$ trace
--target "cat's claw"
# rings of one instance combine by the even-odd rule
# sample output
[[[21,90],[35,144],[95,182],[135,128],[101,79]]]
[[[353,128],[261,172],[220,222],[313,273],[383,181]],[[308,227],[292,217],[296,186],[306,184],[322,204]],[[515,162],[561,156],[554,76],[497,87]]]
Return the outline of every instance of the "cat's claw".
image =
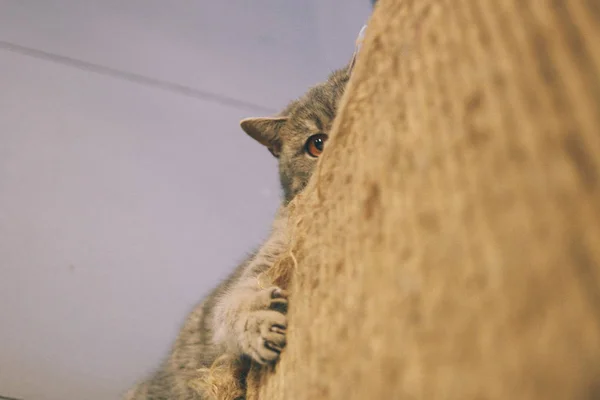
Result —
[[[273,298],[283,298],[287,299],[288,295],[288,292],[283,290],[283,289],[276,287],[272,289],[271,296]]]

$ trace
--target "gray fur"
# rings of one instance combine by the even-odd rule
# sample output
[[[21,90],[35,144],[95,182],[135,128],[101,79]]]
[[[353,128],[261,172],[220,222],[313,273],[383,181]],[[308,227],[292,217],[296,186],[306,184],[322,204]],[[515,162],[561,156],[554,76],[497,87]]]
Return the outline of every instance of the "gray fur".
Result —
[[[196,392],[187,383],[196,376],[198,368],[209,367],[220,355],[229,354],[239,357],[241,368],[246,368],[251,360],[263,364],[274,363],[285,345],[287,294],[277,287],[261,288],[258,281],[258,275],[272,266],[287,247],[287,205],[306,185],[316,165],[317,159],[305,153],[305,143],[312,135],[321,133],[328,134],[349,76],[349,69],[341,69],[331,74],[327,81],[310,89],[305,95],[290,104],[276,117],[247,119],[241,122],[243,130],[266,147],[279,159],[279,173],[284,196],[281,207],[275,219],[270,236],[260,248],[244,262],[201,303],[188,315],[169,356],[155,374],[132,389],[127,395],[127,400],[204,400],[208,398]],[[242,389],[245,384],[242,372],[239,384]]]

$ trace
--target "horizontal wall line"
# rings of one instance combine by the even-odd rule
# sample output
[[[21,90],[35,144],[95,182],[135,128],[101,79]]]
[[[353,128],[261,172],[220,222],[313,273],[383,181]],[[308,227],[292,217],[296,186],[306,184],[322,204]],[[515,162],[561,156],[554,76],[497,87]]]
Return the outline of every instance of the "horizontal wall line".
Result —
[[[0,49],[11,52],[64,65],[86,71],[94,72],[98,74],[131,82],[138,84],[163,90],[193,98],[237,108],[245,109],[251,111],[263,114],[274,114],[276,110],[257,104],[210,92],[197,89],[184,85],[152,78],[139,74],[105,66],[57,54],[27,47],[17,44],[0,40]]]

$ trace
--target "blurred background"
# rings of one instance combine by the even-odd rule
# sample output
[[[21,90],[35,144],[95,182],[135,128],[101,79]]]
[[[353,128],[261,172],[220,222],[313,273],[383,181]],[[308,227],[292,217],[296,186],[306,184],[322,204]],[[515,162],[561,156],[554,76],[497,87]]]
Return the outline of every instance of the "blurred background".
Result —
[[[355,38],[372,9],[367,0],[244,1],[170,0],[0,0],[0,395],[29,400],[118,399],[127,388],[156,368],[168,351],[187,312],[266,236],[279,198],[275,159],[238,128],[240,118],[273,114],[351,58]]]

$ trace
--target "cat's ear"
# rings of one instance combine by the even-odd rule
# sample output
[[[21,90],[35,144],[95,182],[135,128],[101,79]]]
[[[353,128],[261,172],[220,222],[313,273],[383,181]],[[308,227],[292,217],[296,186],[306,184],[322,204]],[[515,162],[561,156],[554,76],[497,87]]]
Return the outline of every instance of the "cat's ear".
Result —
[[[347,68],[347,74],[350,76],[353,70],[364,39],[365,34],[367,26],[365,25],[364,25],[359,33],[359,34],[356,40],[355,49],[351,60]]]
[[[281,150],[282,143],[280,135],[280,129],[288,119],[288,117],[263,117],[259,118],[247,118],[241,121],[240,124],[241,128],[251,137],[268,148],[271,153],[276,157],[279,157]]]
[[[347,73],[349,76],[351,75],[354,68],[355,63],[356,61],[357,53],[354,53],[352,58],[350,62],[347,67]]]

